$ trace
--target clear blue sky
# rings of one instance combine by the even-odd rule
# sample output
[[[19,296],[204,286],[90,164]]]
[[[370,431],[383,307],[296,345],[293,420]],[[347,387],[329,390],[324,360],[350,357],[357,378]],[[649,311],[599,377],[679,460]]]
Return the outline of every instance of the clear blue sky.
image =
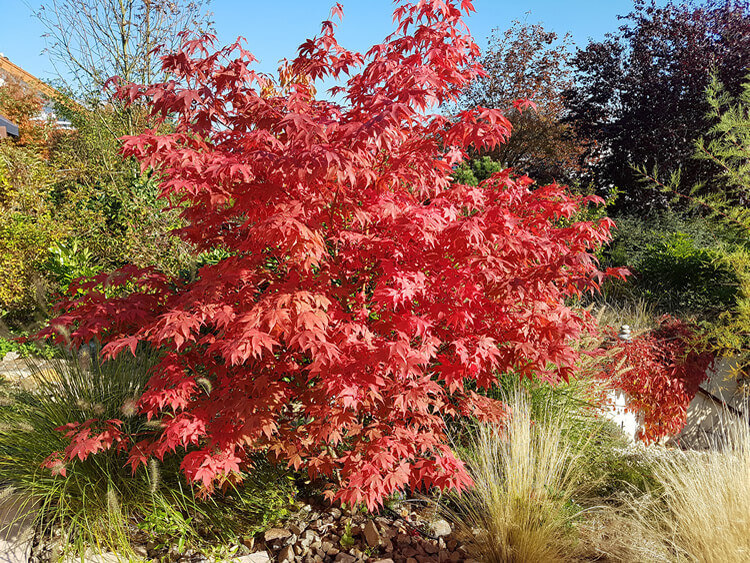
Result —
[[[320,21],[329,17],[330,8],[337,0],[213,0],[210,5],[219,39],[223,43],[231,42],[238,36],[246,37],[249,48],[261,62],[260,70],[273,73],[280,59],[293,57],[299,44],[319,31]],[[630,11],[633,0],[474,0],[476,11],[467,22],[479,46],[484,47],[493,28],[506,29],[514,19],[527,18],[530,23],[542,22],[546,28],[562,34],[570,32],[577,45],[585,45],[589,37],[598,39],[619,25],[616,16]],[[44,53],[43,27],[32,16],[32,10],[38,7],[40,0],[0,0],[0,52],[28,71],[44,80],[55,78],[53,69]],[[393,3],[389,0],[340,0],[344,7],[345,16],[337,31],[339,42],[347,48],[362,51],[379,42],[392,30],[391,18]]]

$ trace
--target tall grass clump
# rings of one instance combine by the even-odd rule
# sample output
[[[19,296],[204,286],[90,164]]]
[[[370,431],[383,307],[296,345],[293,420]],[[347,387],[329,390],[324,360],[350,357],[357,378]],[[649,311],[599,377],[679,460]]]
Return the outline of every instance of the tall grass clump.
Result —
[[[473,443],[465,457],[475,485],[455,499],[449,515],[456,523],[472,558],[489,563],[513,563],[566,561],[575,543],[574,522],[582,510],[576,502],[576,495],[582,491],[585,469],[584,459],[585,445],[566,436],[566,423],[561,416],[547,415],[535,420],[527,396],[519,390],[506,399],[513,414],[503,427],[478,425]]]
[[[746,417],[728,430],[712,450],[676,452],[659,460],[654,468],[664,493],[649,502],[635,501],[631,509],[642,530],[641,536],[660,537],[672,560],[714,563],[744,563],[750,561],[750,426]]]
[[[240,535],[249,534],[289,506],[294,488],[292,482],[271,464],[258,460],[258,471],[246,476],[245,486],[229,489],[207,500],[198,500],[179,471],[181,456],[173,455],[160,460],[152,458],[134,474],[128,464],[128,453],[115,448],[79,459],[64,462],[66,475],[56,475],[42,464],[53,452],[62,452],[69,442],[57,428],[71,422],[118,419],[123,421],[121,429],[133,444],[144,435],[158,431],[158,426],[138,414],[136,404],[159,356],[154,350],[140,349],[137,355],[123,354],[112,360],[100,361],[96,352],[64,357],[37,366],[32,376],[21,386],[6,392],[0,407],[0,490],[12,491],[35,516],[37,530],[48,537],[61,534],[60,549],[83,556],[90,550],[115,552],[126,561],[134,555],[131,546],[134,540],[162,547],[199,550],[216,542],[237,542]]]

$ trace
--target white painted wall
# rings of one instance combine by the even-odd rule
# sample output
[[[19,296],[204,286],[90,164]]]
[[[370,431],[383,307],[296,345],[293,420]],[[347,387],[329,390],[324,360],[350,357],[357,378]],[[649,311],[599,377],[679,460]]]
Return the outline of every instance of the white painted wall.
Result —
[[[716,399],[713,399],[705,394],[699,393],[689,405],[687,413],[687,422],[682,431],[670,440],[677,446],[702,449],[721,445],[730,433],[740,425],[748,424],[748,399],[746,391],[739,386],[736,370],[736,363],[730,359],[721,359],[709,374],[709,379],[700,386]],[[731,407],[743,415],[738,414],[727,407]]]
[[[620,391],[610,391],[607,395],[608,401],[604,410],[604,416],[617,424],[623,431],[631,443],[635,441],[635,436],[640,426],[637,413],[627,412],[627,406],[628,402],[627,395]]]

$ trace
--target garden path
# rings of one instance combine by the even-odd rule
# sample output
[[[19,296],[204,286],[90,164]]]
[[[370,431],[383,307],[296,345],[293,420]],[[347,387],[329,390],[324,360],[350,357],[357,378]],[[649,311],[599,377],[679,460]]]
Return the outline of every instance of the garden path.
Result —
[[[0,502],[0,563],[27,563],[29,558],[34,534],[32,525],[33,521],[33,509],[18,495],[10,495]]]

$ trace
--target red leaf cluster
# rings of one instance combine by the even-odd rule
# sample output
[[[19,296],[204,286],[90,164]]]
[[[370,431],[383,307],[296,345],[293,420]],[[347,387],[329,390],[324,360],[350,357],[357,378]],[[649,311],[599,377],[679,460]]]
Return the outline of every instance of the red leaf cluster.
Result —
[[[629,409],[642,417],[642,425],[638,437],[647,443],[676,434],[685,426],[688,406],[698,391],[699,386],[707,377],[707,371],[712,365],[715,358],[713,352],[700,350],[697,346],[696,328],[685,321],[664,315],[660,320],[658,328],[622,345],[616,355],[617,361],[622,362],[625,368],[615,383],[629,398]]]
[[[73,422],[54,429],[64,433],[65,438],[70,439],[70,443],[63,452],[56,452],[47,457],[41,465],[52,470],[53,475],[59,474],[63,476],[67,474],[65,462],[77,458],[81,461],[85,461],[89,456],[116,447],[117,452],[127,448],[128,440],[121,430],[122,421],[115,419],[101,421],[94,419],[90,419],[82,423]]]
[[[609,238],[612,221],[578,222],[575,214],[599,198],[574,196],[558,185],[538,186],[506,169],[477,187],[453,184],[450,174],[469,148],[490,147],[505,141],[511,130],[501,110],[480,108],[462,113],[456,121],[434,112],[435,104],[452,101],[479,72],[478,49],[462,22],[462,13],[473,9],[469,1],[424,0],[396,7],[397,32],[362,55],[341,48],[327,22],[320,36],[304,43],[286,71],[284,88],[269,87],[270,78],[252,71],[252,57],[239,43],[213,52],[213,38],[187,39],[181,50],[164,58],[164,66],[176,79],[160,85],[123,87],[119,93],[133,102],[148,102],[153,114],[174,122],[171,134],[148,132],[125,140],[125,152],[162,176],[161,194],[183,207],[187,226],[177,234],[203,251],[224,248],[230,257],[201,268],[194,280],[167,279],[155,272],[130,269],[97,278],[83,295],[63,304],[64,312],[52,325],[66,325],[74,342],[101,339],[109,356],[146,342],[164,353],[138,406],[143,413],[161,422],[161,429],[131,449],[133,467],[181,448],[188,452],[181,466],[189,478],[207,489],[246,468],[251,453],[262,451],[338,483],[338,499],[374,507],[389,493],[406,488],[463,488],[471,479],[446,443],[446,418],[468,415],[495,421],[503,416],[503,406],[471,390],[491,388],[499,372],[510,371],[555,381],[572,376],[578,356],[570,341],[595,325],[588,313],[568,307],[566,299],[598,289],[602,276],[592,252]],[[340,77],[339,102],[315,99],[310,82],[325,76]]]

